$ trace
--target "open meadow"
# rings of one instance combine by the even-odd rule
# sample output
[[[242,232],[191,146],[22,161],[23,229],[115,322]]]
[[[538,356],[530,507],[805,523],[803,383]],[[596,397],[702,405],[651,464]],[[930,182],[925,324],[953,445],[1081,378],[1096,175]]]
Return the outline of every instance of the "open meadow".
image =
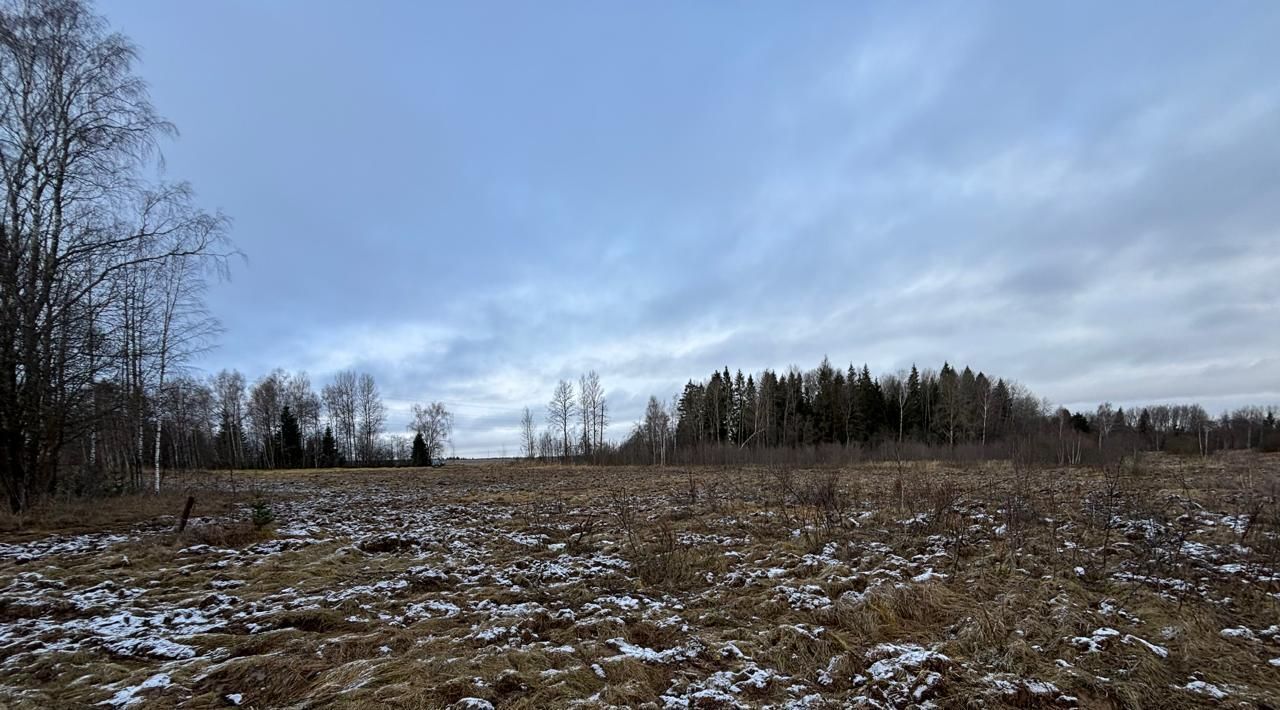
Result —
[[[776,467],[669,469],[542,465],[498,461],[419,469],[214,473],[169,479],[166,495],[54,504],[0,523],[0,706],[16,708],[121,707],[694,707],[1171,707],[1280,705],[1280,457],[1236,453],[1203,459],[1150,455],[1106,469],[884,462],[843,469],[798,470]],[[174,531],[188,492],[196,497],[195,513],[183,534]]]

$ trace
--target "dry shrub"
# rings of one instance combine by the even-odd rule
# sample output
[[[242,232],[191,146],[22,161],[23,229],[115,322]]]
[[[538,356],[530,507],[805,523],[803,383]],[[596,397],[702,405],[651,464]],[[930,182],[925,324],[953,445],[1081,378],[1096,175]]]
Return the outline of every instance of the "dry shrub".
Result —
[[[967,610],[967,615],[956,624],[955,643],[969,656],[988,653],[1003,646],[1009,637],[1010,629],[1003,615],[993,613],[986,605],[976,604]]]
[[[707,556],[691,546],[680,542],[668,521],[662,521],[657,527],[651,542],[629,545],[634,570],[638,577],[647,584],[671,590],[687,589],[701,583],[705,567],[709,561]]]
[[[928,495],[929,511],[929,526],[932,531],[952,531],[964,523],[957,509],[961,496],[959,488],[950,480],[944,480],[930,487]]]
[[[752,656],[759,662],[775,668],[784,673],[797,674],[808,672],[815,668],[824,668],[831,658],[847,648],[848,642],[842,639],[837,640],[837,632],[830,630],[820,633],[811,633],[793,626],[785,625],[777,627],[762,635],[758,641],[758,648]]]
[[[247,521],[225,523],[212,523],[190,526],[182,533],[177,536],[177,543],[184,546],[201,544],[224,548],[237,548],[274,537],[270,528],[256,526]]]
[[[594,514],[589,513],[577,517],[568,531],[567,544],[567,550],[572,553],[581,553],[586,551],[591,547],[590,541],[595,532],[600,521],[600,517]]]
[[[810,506],[821,515],[824,522],[830,526],[839,524],[847,507],[847,501],[840,488],[841,477],[839,469],[829,469],[819,476],[811,476],[794,489],[795,498],[800,505]]]

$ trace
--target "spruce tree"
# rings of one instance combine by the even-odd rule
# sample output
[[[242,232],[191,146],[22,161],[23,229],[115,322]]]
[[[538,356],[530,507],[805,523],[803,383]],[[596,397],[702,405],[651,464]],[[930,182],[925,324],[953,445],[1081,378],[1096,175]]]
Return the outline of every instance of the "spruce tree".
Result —
[[[280,422],[281,428],[280,432],[281,452],[280,461],[283,468],[296,468],[302,464],[302,441],[297,419],[292,413],[287,404],[281,409]]]
[[[908,393],[905,406],[907,411],[905,416],[909,433],[912,437],[923,440],[925,435],[925,431],[923,411],[923,396],[920,377],[917,367],[913,362],[907,384]]]
[[[412,443],[411,462],[413,466],[431,466],[430,456],[427,450],[425,440],[420,432],[416,434]]]
[[[331,426],[326,426],[322,439],[321,448],[321,465],[325,467],[332,467],[339,464],[335,441]]]
[[[865,364],[858,378],[857,390],[859,398],[859,406],[863,416],[865,432],[865,440],[869,441],[875,437],[881,429],[885,419],[885,406],[883,394],[877,381],[872,378],[868,366]]]

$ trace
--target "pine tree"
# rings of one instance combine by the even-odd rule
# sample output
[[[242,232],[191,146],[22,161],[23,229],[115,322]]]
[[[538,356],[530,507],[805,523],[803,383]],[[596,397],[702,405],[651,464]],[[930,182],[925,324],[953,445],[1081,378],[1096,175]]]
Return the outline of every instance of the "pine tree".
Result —
[[[725,422],[727,415],[723,408],[723,396],[722,392],[725,386],[717,370],[711,376],[706,387],[704,415],[705,419],[704,428],[704,438],[709,442],[721,442]]]
[[[1123,432],[1127,430],[1128,420],[1123,407],[1118,407],[1114,415],[1112,423],[1112,432],[1115,433]]]
[[[280,441],[281,455],[279,459],[284,468],[296,468],[302,464],[302,439],[297,419],[291,411],[289,406],[285,405],[281,410],[280,419]]]
[[[420,432],[416,434],[412,443],[411,458],[412,465],[418,467],[432,465],[423,435]]]
[[[850,363],[845,379],[848,440],[854,442],[861,442],[867,439],[867,419],[863,399],[860,392],[858,370]]]
[[[909,435],[914,438],[922,439],[925,433],[923,414],[921,383],[919,372],[915,364],[913,363],[907,383],[908,392],[905,406],[907,411],[905,416]]]
[[[954,447],[960,423],[962,406],[959,380],[959,376],[949,363],[944,363],[938,377],[939,396],[936,400],[936,412],[934,420],[938,435],[946,440],[949,446]]]
[[[676,442],[682,446],[690,446],[702,443],[704,439],[706,418],[705,411],[706,398],[704,386],[690,380],[686,385],[677,406],[677,420]]]
[[[341,464],[339,457],[332,429],[330,426],[326,426],[322,439],[321,448],[321,466],[326,467],[332,467]]]
[[[837,416],[837,398],[835,392],[835,372],[825,356],[814,374],[814,388],[811,394],[813,402],[813,422],[817,443],[828,443],[835,440],[835,436]]]
[[[979,421],[980,416],[977,411],[977,387],[975,373],[967,365],[960,375],[959,384],[958,411],[959,415],[957,425],[958,435],[969,441],[973,438],[975,423]]]
[[[857,389],[859,401],[859,408],[862,413],[864,424],[864,441],[871,441],[879,432],[885,420],[885,406],[883,394],[878,383],[871,376],[868,366],[865,364],[859,376]]]
[[[1002,378],[997,380],[993,395],[993,413],[992,418],[994,423],[991,432],[996,437],[1002,436],[1011,429],[1012,409],[1012,395],[1006,382]]]
[[[838,442],[843,445],[848,443],[849,439],[848,424],[848,398],[849,390],[845,376],[841,371],[836,370],[833,379],[831,390],[831,400],[829,404],[830,412],[829,416],[832,429],[832,440]]]

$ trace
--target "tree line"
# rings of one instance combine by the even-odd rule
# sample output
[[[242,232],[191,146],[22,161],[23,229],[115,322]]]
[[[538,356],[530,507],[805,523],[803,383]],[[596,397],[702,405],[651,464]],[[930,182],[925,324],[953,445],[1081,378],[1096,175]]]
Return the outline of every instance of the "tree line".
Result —
[[[241,372],[225,369],[204,381],[186,375],[167,384],[154,406],[165,431],[161,453],[166,468],[189,470],[228,468],[303,468],[397,464],[411,461],[416,465],[425,465],[442,455],[452,433],[453,417],[443,403],[414,404],[408,429],[413,438],[386,433],[387,410],[373,375],[352,370],[340,371],[317,393],[306,372],[291,373],[278,368],[249,384]]]
[[[158,145],[176,131],[152,106],[145,82],[136,74],[137,48],[80,0],[0,0],[0,293],[0,482],[11,511],[27,510],[40,496],[160,488],[163,468],[320,466],[408,457],[408,437],[385,435],[386,411],[372,376],[348,370],[316,394],[305,373],[272,372],[250,385],[238,371],[223,371],[205,381],[183,373],[190,360],[209,346],[220,328],[204,307],[207,280],[225,275],[236,252],[228,237],[229,219],[200,207],[189,184],[159,179]],[[449,438],[453,418],[440,403],[416,408],[412,426],[420,459],[438,455]]]
[[[175,129],[152,108],[144,83],[134,72],[136,47],[75,0],[34,0],[0,4],[0,311],[0,481],[12,510],[27,508],[35,497],[80,484],[61,478],[68,449],[82,449],[90,467],[100,468],[110,462],[133,488],[160,481],[162,425],[155,406],[184,361],[206,346],[218,325],[202,308],[206,277],[223,272],[234,250],[227,238],[228,219],[197,207],[191,187],[154,178],[158,143]]]
[[[1199,405],[1154,405],[1126,410],[1104,402],[1091,412],[1073,412],[1036,397],[1028,388],[1014,381],[946,363],[938,370],[916,368],[873,376],[868,366],[837,369],[826,359],[807,372],[794,367],[781,374],[771,370],[745,375],[725,368],[700,381],[689,381],[670,403],[651,396],[644,413],[611,458],[624,463],[777,460],[784,451],[807,451],[807,461],[856,457],[1004,457],[1031,450],[1044,459],[1062,464],[1079,463],[1112,447],[1201,453],[1228,448],[1280,448],[1280,426],[1277,407],[1245,407],[1213,418]]]

